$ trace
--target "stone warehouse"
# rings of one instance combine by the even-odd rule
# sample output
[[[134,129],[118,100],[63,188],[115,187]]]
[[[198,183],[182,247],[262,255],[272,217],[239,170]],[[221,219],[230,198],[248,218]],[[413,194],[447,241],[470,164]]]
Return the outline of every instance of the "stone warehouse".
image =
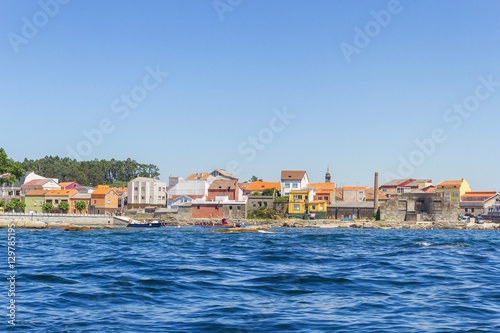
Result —
[[[452,202],[437,193],[405,193],[407,194],[402,194],[392,200],[382,204],[380,207],[380,219],[385,220],[410,221],[444,221],[457,220],[458,216],[458,202]]]

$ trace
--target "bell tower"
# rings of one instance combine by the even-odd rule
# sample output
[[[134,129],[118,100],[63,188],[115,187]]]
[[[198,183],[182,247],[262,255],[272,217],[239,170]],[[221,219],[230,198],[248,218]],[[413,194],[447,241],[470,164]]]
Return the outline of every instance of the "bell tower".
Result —
[[[326,183],[330,183],[331,181],[331,174],[329,170],[329,168],[328,166],[325,176],[325,181]]]

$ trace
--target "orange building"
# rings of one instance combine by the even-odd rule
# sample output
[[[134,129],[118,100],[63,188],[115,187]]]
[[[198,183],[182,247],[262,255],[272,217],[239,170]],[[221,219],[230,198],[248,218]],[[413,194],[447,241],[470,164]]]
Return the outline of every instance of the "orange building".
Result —
[[[48,203],[52,203],[52,204],[56,209],[60,203],[63,202],[68,202],[69,206],[69,211],[67,212],[72,213],[74,210],[74,201],[70,199],[79,193],[77,190],[73,189],[63,189],[61,190],[52,190],[45,193],[45,202]]]
[[[120,210],[118,205],[119,197],[120,197],[116,190],[112,188],[99,187],[91,193],[91,210],[96,214],[117,214]]]

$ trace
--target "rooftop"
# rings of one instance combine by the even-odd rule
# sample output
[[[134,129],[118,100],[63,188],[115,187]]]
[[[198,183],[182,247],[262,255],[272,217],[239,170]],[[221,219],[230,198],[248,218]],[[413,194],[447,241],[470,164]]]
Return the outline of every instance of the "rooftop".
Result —
[[[302,180],[305,175],[306,175],[306,171],[295,171],[283,170],[285,171],[281,171],[281,180]]]

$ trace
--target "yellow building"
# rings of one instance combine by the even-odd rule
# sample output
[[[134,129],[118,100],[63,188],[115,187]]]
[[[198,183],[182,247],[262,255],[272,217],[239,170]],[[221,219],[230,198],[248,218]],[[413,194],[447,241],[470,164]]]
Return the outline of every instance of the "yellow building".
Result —
[[[435,188],[435,193],[440,193],[445,199],[449,199],[453,202],[457,202],[458,206],[460,205],[461,197],[467,192],[471,192],[470,186],[466,180],[463,178],[459,180],[444,181],[438,184],[436,190]]]
[[[309,211],[310,201],[314,200],[315,190],[314,188],[305,188],[298,190],[291,190],[289,193],[289,197],[288,216],[291,218],[309,218]]]

